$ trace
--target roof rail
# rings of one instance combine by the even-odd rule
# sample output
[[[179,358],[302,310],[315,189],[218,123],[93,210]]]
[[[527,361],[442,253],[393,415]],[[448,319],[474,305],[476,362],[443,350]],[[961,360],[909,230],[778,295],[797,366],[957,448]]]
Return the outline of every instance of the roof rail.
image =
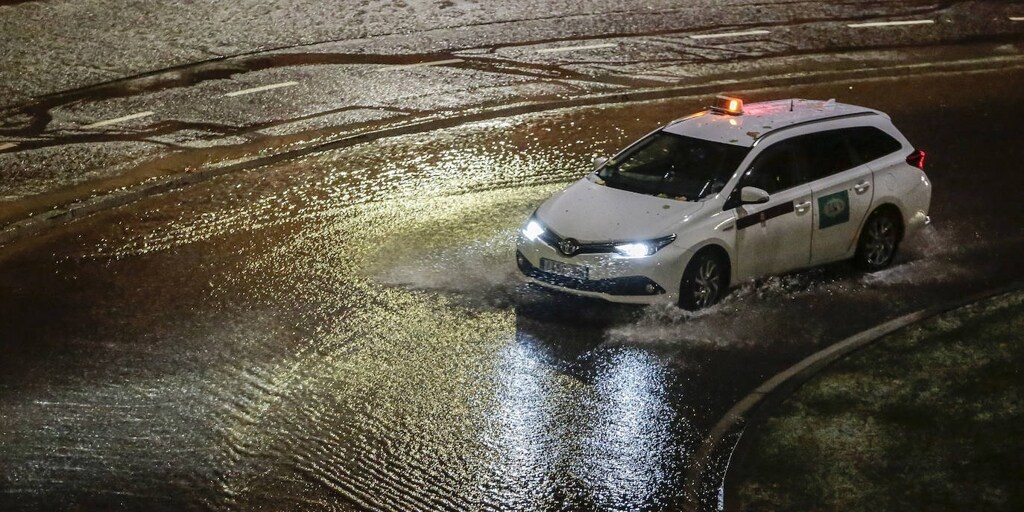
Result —
[[[879,113],[874,111],[859,112],[843,114],[827,117],[808,120],[796,123],[771,130],[759,135],[754,141],[750,148],[755,147],[763,139],[767,136],[778,132],[811,124],[842,119],[861,117],[866,116],[879,115]]]

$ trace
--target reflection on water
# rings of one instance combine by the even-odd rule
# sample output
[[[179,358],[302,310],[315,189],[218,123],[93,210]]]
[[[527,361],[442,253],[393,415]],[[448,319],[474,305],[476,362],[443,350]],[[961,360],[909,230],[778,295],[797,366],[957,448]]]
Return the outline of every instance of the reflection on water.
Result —
[[[486,439],[485,443],[494,455],[489,468],[501,503],[515,509],[541,509],[544,500],[550,498],[551,492],[537,492],[552,486],[560,456],[558,439],[552,431],[557,427],[552,423],[556,415],[554,399],[547,390],[553,389],[554,375],[533,355],[531,346],[520,344],[511,344],[504,350],[495,369],[497,380],[494,410],[485,416],[493,418],[491,429],[482,433]]]
[[[666,397],[667,372],[659,358],[639,348],[619,347],[606,350],[599,346],[600,337],[567,350],[564,346],[550,347],[522,329],[496,360],[493,409],[484,415],[493,419],[482,434],[492,454],[489,468],[499,503],[508,509],[520,510],[569,506],[575,509],[634,510],[656,506],[659,496],[667,493],[680,460],[671,460],[679,454],[673,423],[676,417]]]
[[[654,356],[637,348],[625,348],[616,351],[598,373],[595,384],[598,402],[595,407],[589,408],[593,413],[585,440],[586,479],[600,508],[634,508],[638,505],[649,503],[665,479],[666,458],[672,454],[671,422],[674,416],[665,399],[665,370]]]

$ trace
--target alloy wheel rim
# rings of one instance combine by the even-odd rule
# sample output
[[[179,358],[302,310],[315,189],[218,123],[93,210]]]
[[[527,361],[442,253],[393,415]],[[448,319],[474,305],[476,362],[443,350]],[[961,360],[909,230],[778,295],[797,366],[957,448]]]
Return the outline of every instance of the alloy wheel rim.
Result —
[[[895,249],[896,237],[895,224],[887,217],[881,216],[871,223],[868,230],[868,239],[865,247],[866,251],[866,258],[868,263],[873,266],[880,266],[885,264],[891,257]]]
[[[694,292],[695,303],[699,307],[706,307],[712,304],[717,296],[720,288],[720,279],[721,277],[718,266],[715,261],[711,259],[706,259],[698,268],[694,281],[697,286]]]

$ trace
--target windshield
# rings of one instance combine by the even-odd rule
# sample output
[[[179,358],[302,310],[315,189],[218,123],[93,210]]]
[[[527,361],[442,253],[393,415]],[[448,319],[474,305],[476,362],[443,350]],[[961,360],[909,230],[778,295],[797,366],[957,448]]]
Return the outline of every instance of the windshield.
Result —
[[[646,194],[664,196],[681,200],[694,201],[719,192],[731,177],[750,148],[715,142],[659,131],[642,140],[616,159],[610,160],[596,173],[610,187]]]

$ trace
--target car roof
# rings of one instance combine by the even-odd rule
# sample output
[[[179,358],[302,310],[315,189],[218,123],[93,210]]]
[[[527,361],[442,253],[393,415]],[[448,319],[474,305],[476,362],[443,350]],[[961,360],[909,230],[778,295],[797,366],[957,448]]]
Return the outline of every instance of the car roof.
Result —
[[[836,102],[831,99],[826,101],[794,98],[745,104],[741,115],[733,115],[722,113],[709,109],[675,121],[664,128],[665,132],[747,147],[753,146],[757,140],[771,132],[807,123],[845,117],[877,114],[889,118],[884,113],[864,107]]]

